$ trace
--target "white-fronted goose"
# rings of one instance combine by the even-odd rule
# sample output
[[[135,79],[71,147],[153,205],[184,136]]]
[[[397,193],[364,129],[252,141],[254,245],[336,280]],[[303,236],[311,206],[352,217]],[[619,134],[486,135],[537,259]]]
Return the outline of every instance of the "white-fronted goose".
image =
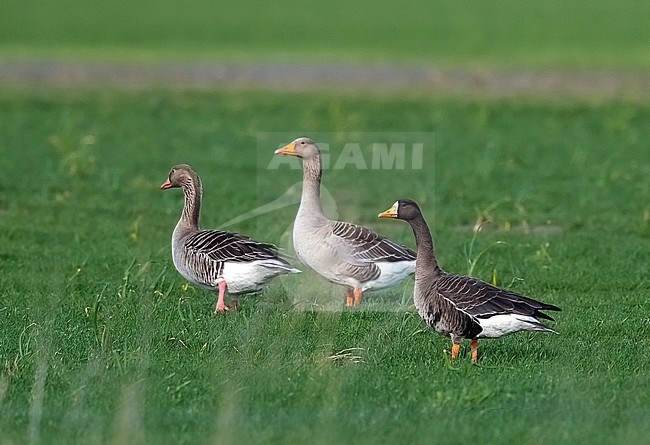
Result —
[[[415,202],[405,199],[398,201],[389,209],[379,214],[379,218],[395,218],[407,221],[412,228],[416,241],[417,253],[414,294],[414,303],[420,315],[427,324],[436,331],[451,338],[453,344],[451,355],[455,359],[459,351],[461,338],[471,339],[470,345],[472,362],[477,363],[478,338],[494,338],[522,330],[530,330],[551,332],[555,331],[541,323],[539,319],[554,320],[541,310],[560,311],[558,307],[535,300],[512,291],[499,288],[472,277],[447,273],[439,267],[435,256],[431,234],[418,206]]]
[[[261,243],[240,234],[225,231],[200,229],[198,225],[202,192],[202,186],[199,177],[189,165],[182,164],[172,167],[167,180],[160,186],[162,190],[177,187],[182,188],[184,195],[184,204],[181,216],[172,234],[172,256],[174,265],[180,274],[189,281],[202,287],[219,292],[215,312],[223,311],[228,309],[224,302],[224,295],[227,289],[229,294],[234,295],[258,291],[273,278],[279,275],[300,272],[280,257],[275,246],[271,244]]]
[[[406,247],[391,241],[363,227],[345,222],[331,220],[324,215],[320,199],[320,189],[322,173],[321,153],[316,144],[309,138],[299,138],[289,144],[275,151],[274,153],[300,157],[303,164],[303,177],[301,201],[293,227],[293,244],[298,258],[307,266],[331,282],[345,286],[346,292],[346,306],[360,305],[362,291],[380,289],[393,286],[415,270],[415,253]]]

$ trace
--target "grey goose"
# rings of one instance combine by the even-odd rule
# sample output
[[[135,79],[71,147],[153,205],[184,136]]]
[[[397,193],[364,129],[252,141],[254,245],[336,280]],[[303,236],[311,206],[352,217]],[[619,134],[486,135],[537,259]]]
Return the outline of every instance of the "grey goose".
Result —
[[[436,259],[431,234],[418,205],[411,200],[405,199],[396,201],[391,208],[379,214],[379,218],[393,218],[405,220],[411,227],[415,236],[417,252],[414,294],[414,302],[419,314],[432,329],[452,339],[451,358],[456,358],[459,352],[461,339],[471,339],[470,345],[472,362],[477,363],[478,338],[494,338],[522,330],[556,332],[542,323],[539,319],[554,320],[541,311],[560,311],[557,306],[544,303],[509,290],[505,290],[472,277],[447,273],[440,268]]]
[[[315,272],[331,282],[345,287],[345,306],[360,305],[362,291],[382,289],[395,285],[415,270],[415,252],[368,229],[351,223],[331,220],[324,214],[320,198],[320,191],[322,175],[322,164],[321,153],[315,142],[308,138],[299,138],[274,152],[274,153],[302,158],[303,176],[301,200],[293,228],[293,244],[298,259]]]
[[[179,164],[172,168],[167,179],[161,186],[162,190],[178,187],[182,189],[184,196],[184,204],[181,216],[172,234],[172,258],[175,267],[182,276],[193,284],[218,292],[215,313],[229,309],[224,302],[225,292],[235,295],[259,291],[273,278],[279,275],[299,272],[277,253],[275,245],[259,242],[241,234],[219,230],[199,229],[199,220],[202,192],[202,185],[199,177],[189,165]]]

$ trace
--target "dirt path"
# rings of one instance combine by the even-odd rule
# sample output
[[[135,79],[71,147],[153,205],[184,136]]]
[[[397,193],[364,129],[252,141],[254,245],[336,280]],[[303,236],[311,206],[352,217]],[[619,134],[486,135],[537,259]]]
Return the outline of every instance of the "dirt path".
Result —
[[[261,88],[294,91],[319,89],[382,92],[409,91],[466,93],[505,96],[522,94],[541,95],[566,95],[582,97],[615,97],[642,98],[650,97],[650,72],[593,71],[457,69],[439,68],[427,65],[408,65],[386,64],[364,65],[359,64],[254,62],[246,63],[166,63],[148,64],[126,63],[73,62],[54,60],[0,60],[0,83],[7,85],[46,86],[100,86],[109,85],[133,88],[143,88],[159,86],[185,88]]]

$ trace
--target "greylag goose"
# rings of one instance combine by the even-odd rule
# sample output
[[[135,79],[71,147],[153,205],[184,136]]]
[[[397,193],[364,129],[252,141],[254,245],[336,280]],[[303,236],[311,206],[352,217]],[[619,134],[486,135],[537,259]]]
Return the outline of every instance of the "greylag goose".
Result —
[[[421,317],[433,329],[443,335],[451,337],[452,343],[451,358],[458,357],[461,339],[471,339],[470,349],[472,362],[476,364],[478,356],[478,338],[494,338],[522,330],[530,330],[551,332],[555,331],[541,323],[539,319],[554,320],[541,310],[560,311],[558,307],[535,300],[512,291],[499,288],[472,277],[447,273],[440,268],[436,260],[431,234],[417,204],[411,200],[403,199],[398,201],[389,209],[379,214],[379,218],[395,218],[407,221],[413,230],[416,242],[417,252],[414,293],[414,303]]]
[[[415,270],[415,253],[408,248],[383,237],[366,228],[342,221],[333,221],[326,217],[323,211],[320,198],[320,190],[322,174],[322,163],[320,150],[310,138],[299,138],[285,146],[276,150],[275,154],[296,156],[302,159],[303,169],[303,178],[301,199],[293,229],[293,244],[297,256],[304,264],[329,281],[345,287],[345,306],[360,305],[363,291],[381,289],[395,285]]]
[[[300,272],[279,255],[274,245],[258,242],[246,236],[226,231],[201,229],[198,225],[202,192],[202,185],[199,177],[189,165],[179,164],[172,168],[167,179],[161,186],[162,190],[177,187],[182,188],[184,195],[184,205],[181,216],[172,234],[172,255],[174,266],[183,277],[192,283],[208,289],[218,291],[218,297],[215,308],[215,313],[229,309],[224,302],[224,295],[227,289],[229,294],[234,295],[259,291],[273,278],[279,275]]]

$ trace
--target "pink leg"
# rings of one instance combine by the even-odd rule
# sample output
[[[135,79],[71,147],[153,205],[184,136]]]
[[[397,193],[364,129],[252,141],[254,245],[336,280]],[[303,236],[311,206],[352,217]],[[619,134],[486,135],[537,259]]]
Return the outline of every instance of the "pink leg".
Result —
[[[218,287],[219,291],[218,298],[215,308],[215,313],[217,313],[222,312],[229,309],[224,303],[224,296],[226,289],[226,282],[223,280],[218,283]]]

